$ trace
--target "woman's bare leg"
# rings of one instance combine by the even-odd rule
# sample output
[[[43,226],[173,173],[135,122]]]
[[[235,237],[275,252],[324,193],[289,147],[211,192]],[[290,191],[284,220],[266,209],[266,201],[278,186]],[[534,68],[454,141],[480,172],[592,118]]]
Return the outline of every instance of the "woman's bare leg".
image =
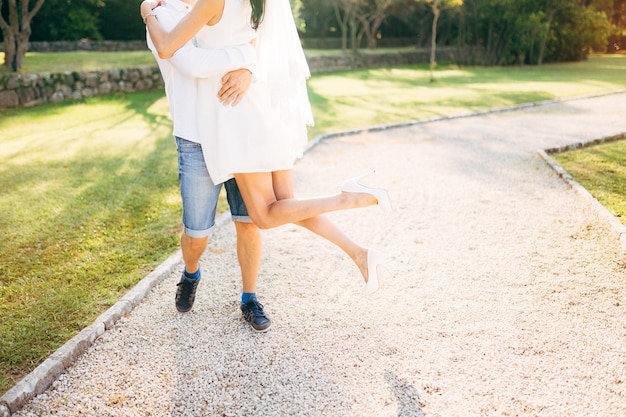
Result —
[[[327,218],[322,215],[313,217],[293,223],[299,226],[303,227],[324,238],[342,249],[353,261],[356,264],[367,283],[367,249],[359,245],[353,241],[346,235],[333,223]],[[294,199],[292,176],[290,171],[280,171],[273,174],[273,182],[274,192],[277,200]]]
[[[267,229],[290,223],[294,223],[326,213],[333,211],[365,207],[378,204],[374,195],[363,193],[341,193],[334,195],[302,199],[288,198],[279,200],[276,196],[274,188],[274,178],[281,179],[283,175],[291,175],[290,171],[279,171],[271,173],[267,172],[255,173],[236,174],[235,178],[251,218],[260,229]]]

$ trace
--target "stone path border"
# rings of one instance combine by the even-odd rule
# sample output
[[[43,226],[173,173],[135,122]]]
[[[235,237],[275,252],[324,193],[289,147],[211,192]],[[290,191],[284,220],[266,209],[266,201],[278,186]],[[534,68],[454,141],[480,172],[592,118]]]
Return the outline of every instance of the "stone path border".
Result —
[[[616,234],[617,239],[620,241],[622,247],[626,252],[626,226],[623,224],[583,187],[576,181],[572,177],[565,169],[552,158],[548,155],[552,154],[578,149],[595,145],[626,139],[626,133],[612,136],[589,141],[570,144],[565,146],[536,151],[545,161],[561,178],[581,196],[589,201],[601,217],[609,223]]]
[[[107,330],[111,329],[119,319],[133,310],[156,285],[182,265],[182,254],[179,250],[143,279],[115,304],[95,320],[93,324],[84,329],[56,351],[47,359],[0,398],[0,417],[9,417],[36,396],[42,393],[94,343]],[[337,137],[359,134],[365,131],[374,132],[422,124],[517,110],[574,100],[578,100],[624,93],[626,89],[607,93],[535,102],[450,116],[379,126],[367,127],[331,133],[318,136],[307,148],[306,153],[323,141]],[[625,251],[626,249],[626,228],[562,168],[549,154],[582,147],[626,138],[626,132],[620,135],[598,139],[583,143],[577,143],[558,148],[537,151],[550,167],[568,184],[582,196],[591,200],[592,204],[602,217],[607,219],[615,231]],[[231,219],[226,213],[218,219],[216,226],[220,227]]]

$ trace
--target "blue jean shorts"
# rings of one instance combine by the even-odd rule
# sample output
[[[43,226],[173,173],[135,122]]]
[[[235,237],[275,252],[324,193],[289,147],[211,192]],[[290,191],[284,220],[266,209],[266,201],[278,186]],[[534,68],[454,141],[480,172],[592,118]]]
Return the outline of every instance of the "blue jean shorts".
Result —
[[[201,145],[181,138],[175,137],[178,154],[178,173],[183,211],[182,219],[184,228],[184,233],[193,238],[202,238],[208,236],[215,223],[217,204],[222,184],[214,185],[209,175],[205,162]],[[232,220],[240,222],[252,223],[235,180],[230,178],[224,185],[230,209]]]

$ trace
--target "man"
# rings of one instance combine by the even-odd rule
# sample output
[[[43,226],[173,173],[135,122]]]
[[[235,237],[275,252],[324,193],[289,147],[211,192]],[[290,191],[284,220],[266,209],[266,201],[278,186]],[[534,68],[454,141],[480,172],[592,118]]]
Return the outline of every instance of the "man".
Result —
[[[156,59],[163,77],[173,123],[173,133],[176,140],[178,152],[180,187],[183,206],[183,221],[184,229],[181,236],[181,246],[185,267],[176,292],[175,302],[178,312],[188,312],[192,308],[201,274],[199,261],[207,246],[208,236],[215,223],[215,216],[218,198],[222,185],[213,185],[204,161],[203,152],[211,152],[211,149],[203,149],[200,142],[197,124],[198,118],[196,103],[198,94],[197,79],[226,73],[223,78],[223,86],[218,96],[223,105],[235,105],[241,100],[252,80],[251,70],[245,68],[254,64],[256,57],[254,47],[248,44],[231,48],[215,49],[198,49],[192,40],[182,47],[170,59],[160,59],[148,32],[147,43]],[[257,333],[269,330],[271,324],[256,296],[256,289],[261,253],[261,239],[259,230],[251,221],[235,180],[231,179],[225,183],[229,205],[237,234],[237,251],[242,277],[241,311],[244,318]],[[168,0],[167,5],[156,8],[153,13],[166,30],[172,30],[178,22],[191,8],[196,0]]]

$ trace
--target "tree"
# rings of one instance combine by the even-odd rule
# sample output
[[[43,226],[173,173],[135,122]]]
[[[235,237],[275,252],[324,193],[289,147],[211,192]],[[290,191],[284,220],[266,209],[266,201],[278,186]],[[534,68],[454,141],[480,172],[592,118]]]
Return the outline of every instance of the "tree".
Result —
[[[434,68],[436,64],[436,48],[437,26],[438,21],[441,11],[439,5],[441,0],[432,0],[431,4],[431,8],[433,12],[433,17],[431,35],[431,42],[430,65],[430,82],[434,82]]]
[[[341,29],[342,37],[342,49],[343,51],[347,50],[348,29],[350,32],[351,46],[353,50],[357,50],[357,35],[358,25],[357,10],[361,1],[362,0],[331,0],[334,8],[337,21]]]
[[[303,6],[302,0],[290,0],[291,7],[294,18],[298,31],[303,32],[306,30],[306,25],[302,17],[301,13]]]
[[[539,51],[537,61],[537,65],[542,65],[543,63],[546,51],[546,46],[552,32],[552,25],[554,20],[555,14],[557,11],[565,9],[570,1],[568,0],[543,0],[538,2],[538,7],[541,11],[543,18],[539,23],[540,28]]]
[[[549,9],[546,16],[545,27],[544,33],[540,40],[539,53],[537,61],[537,65],[542,65],[545,53],[547,43],[555,10],[553,9]]]
[[[106,0],[98,10],[100,21],[99,29],[104,39],[125,41],[130,40],[140,40],[145,39],[145,26],[138,15],[139,1],[117,0]],[[89,0],[100,6],[101,1],[97,0]]]
[[[100,40],[104,39],[100,29],[101,25],[100,10],[104,8],[104,0],[45,0],[44,4],[31,22],[32,30],[30,41],[75,41],[83,39]],[[120,23],[119,27],[125,28],[122,32],[128,32],[130,28]],[[139,20],[139,24],[142,28],[143,24]],[[143,28],[143,34],[145,37],[145,28]]]
[[[442,10],[453,7],[462,6],[464,0],[428,0],[427,2],[429,3],[433,14],[431,37],[430,71],[430,82],[434,82],[434,69],[436,65],[436,50],[437,28],[437,24]]]
[[[364,33],[367,38],[367,48],[376,48],[376,41],[378,38],[378,32],[383,22],[394,10],[397,6],[404,2],[404,0],[367,0],[364,7],[359,15],[359,20],[363,28]]]
[[[318,38],[337,37],[341,35],[337,26],[337,21],[333,4],[330,0],[303,0],[300,12],[300,17],[304,23],[304,28],[301,33],[304,37],[313,38]]]
[[[31,23],[32,19],[42,6],[45,0],[36,0],[34,6],[29,10],[30,0],[8,0],[8,23],[0,12],[0,29],[3,35],[4,43],[5,57],[4,66],[11,68],[15,71],[22,67],[23,58],[27,51],[28,47],[28,43],[31,33]],[[0,0],[0,10],[2,10],[3,0]]]
[[[611,5],[611,3],[603,7],[597,6],[599,10],[603,10],[606,14],[612,27],[605,50],[610,53],[622,51],[626,49],[626,0],[613,0]]]
[[[587,7],[581,8],[573,2],[565,8],[556,12],[553,26],[553,33],[554,39],[547,47],[549,55],[552,60],[561,62],[566,61],[575,61],[585,59],[591,50],[605,50],[611,29],[611,26],[605,13],[597,11],[594,7]]]
[[[372,49],[377,47],[377,34],[384,19],[389,16],[390,13],[394,6],[403,0],[366,0],[357,11],[358,18],[361,23],[364,33],[367,39],[367,47]]]

